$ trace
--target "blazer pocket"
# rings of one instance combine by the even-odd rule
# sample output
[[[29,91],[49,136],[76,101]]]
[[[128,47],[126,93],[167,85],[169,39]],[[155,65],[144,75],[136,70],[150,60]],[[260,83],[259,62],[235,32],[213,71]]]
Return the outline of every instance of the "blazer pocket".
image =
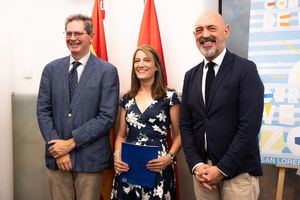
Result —
[[[100,91],[99,87],[92,87],[91,86],[83,88],[84,92],[88,95],[91,96],[89,95],[93,96],[98,93],[99,93],[99,89]]]
[[[96,86],[87,86],[86,85],[85,90],[89,90],[90,92],[90,90],[94,91],[100,88],[98,87],[100,86],[94,85]]]
[[[233,83],[229,83],[220,88],[216,94],[215,98],[220,105],[227,106],[231,105],[236,103],[238,94],[238,88],[236,84],[232,82]]]
[[[226,84],[222,87],[222,90],[230,90],[235,89],[236,84],[233,82]]]

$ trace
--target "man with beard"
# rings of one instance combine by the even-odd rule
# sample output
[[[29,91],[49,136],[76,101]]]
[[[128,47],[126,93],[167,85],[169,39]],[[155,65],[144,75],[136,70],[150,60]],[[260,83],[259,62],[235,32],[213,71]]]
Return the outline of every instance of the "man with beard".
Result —
[[[257,199],[259,194],[259,183],[258,176],[262,175],[258,142],[258,138],[262,117],[263,110],[264,88],[257,71],[256,66],[253,62],[235,55],[225,48],[226,40],[229,36],[229,25],[225,24],[222,16],[215,12],[205,11],[196,19],[194,34],[197,46],[205,60],[187,72],[185,76],[182,96],[181,119],[181,135],[183,147],[187,162],[190,170],[193,175],[195,195],[197,199],[214,200],[222,199],[227,200],[237,199],[250,200]]]
[[[37,103],[37,115],[40,129],[45,141],[45,154],[47,170],[51,193],[51,199],[58,200],[99,200],[103,181],[103,170],[112,166],[112,154],[109,139],[109,131],[113,124],[117,108],[119,91],[119,82],[117,70],[114,66],[92,55],[89,49],[93,35],[93,27],[91,17],[78,14],[69,16],[66,20],[65,27],[66,44],[72,55],[58,59],[47,64],[43,71],[39,91]]]

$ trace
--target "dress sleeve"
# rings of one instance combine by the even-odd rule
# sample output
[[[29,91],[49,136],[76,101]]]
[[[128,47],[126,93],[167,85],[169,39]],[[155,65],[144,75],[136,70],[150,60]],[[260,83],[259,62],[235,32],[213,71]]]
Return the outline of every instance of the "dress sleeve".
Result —
[[[168,91],[172,93],[169,104],[171,106],[178,104],[180,104],[181,103],[177,92],[174,90],[172,91]]]
[[[125,99],[125,95],[122,97],[121,98],[119,101],[119,106],[123,108],[125,108],[125,106],[127,102],[126,97]]]

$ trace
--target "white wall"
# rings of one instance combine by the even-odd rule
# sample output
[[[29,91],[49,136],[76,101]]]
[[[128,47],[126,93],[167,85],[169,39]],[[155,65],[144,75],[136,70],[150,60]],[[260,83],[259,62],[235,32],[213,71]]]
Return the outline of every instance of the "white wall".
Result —
[[[17,93],[37,93],[41,72],[45,65],[52,60],[67,55],[68,51],[66,47],[63,33],[64,31],[64,20],[68,15],[81,12],[81,13],[90,14],[93,6],[93,0],[53,0],[49,1],[31,0],[21,1],[23,0],[11,0],[6,3],[10,4],[12,31],[11,38],[13,38],[11,45],[12,45],[12,58],[13,78],[12,76],[13,91]],[[24,73],[31,74],[32,78],[23,78]]]
[[[11,51],[10,40],[11,42],[10,33],[8,11],[7,6],[0,0],[0,11],[5,17],[1,19],[0,24],[2,28],[0,32],[0,59],[0,110],[0,138],[0,177],[0,199],[7,200],[13,200],[13,162],[12,137],[12,117],[11,102]]]
[[[12,32],[11,36],[13,39],[11,44],[12,48],[13,87],[13,91],[17,93],[37,93],[42,69],[47,63],[56,58],[64,56],[68,54],[68,49],[66,48],[63,34],[64,28],[64,21],[67,16],[74,13],[83,13],[91,16],[94,0],[56,0],[48,1],[30,0],[22,1],[13,0],[7,4],[10,4],[14,14],[11,14]],[[155,0],[161,35],[169,83],[169,87],[174,88],[181,92],[184,74],[188,69],[201,61],[202,57],[196,47],[192,33],[195,19],[205,5],[201,0]],[[121,82],[121,92],[126,91],[130,85],[130,75],[132,54],[136,47],[144,6],[144,0],[104,0],[104,7],[106,11],[105,27],[109,61],[118,68]],[[24,78],[24,75],[31,75],[33,78]]]

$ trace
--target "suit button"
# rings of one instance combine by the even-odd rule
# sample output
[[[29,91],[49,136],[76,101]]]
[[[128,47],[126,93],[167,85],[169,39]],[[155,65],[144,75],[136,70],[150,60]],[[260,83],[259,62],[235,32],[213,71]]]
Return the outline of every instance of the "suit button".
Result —
[[[205,124],[206,123],[209,121],[206,117],[204,120]]]
[[[72,113],[68,113],[68,117],[71,118],[72,117]]]

